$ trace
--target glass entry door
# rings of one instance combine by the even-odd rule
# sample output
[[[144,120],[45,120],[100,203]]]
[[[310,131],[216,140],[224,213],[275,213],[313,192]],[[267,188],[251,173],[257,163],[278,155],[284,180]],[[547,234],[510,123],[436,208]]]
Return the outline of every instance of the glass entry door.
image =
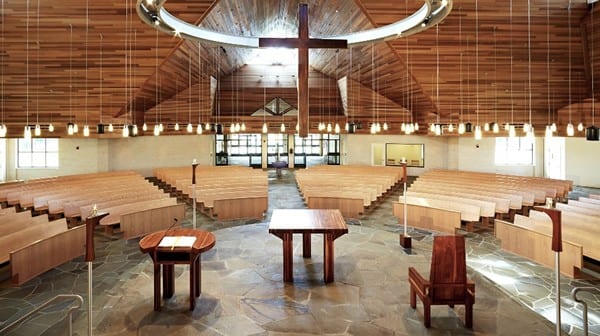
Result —
[[[216,135],[215,142],[215,155],[216,165],[235,165],[255,167],[260,168],[262,164],[262,159],[261,134],[228,134],[226,135]]]

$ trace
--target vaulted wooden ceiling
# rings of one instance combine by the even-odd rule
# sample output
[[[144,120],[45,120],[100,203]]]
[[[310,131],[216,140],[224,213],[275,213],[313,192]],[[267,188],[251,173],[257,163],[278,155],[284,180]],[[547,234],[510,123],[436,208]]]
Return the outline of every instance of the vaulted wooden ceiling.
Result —
[[[531,120],[540,132],[547,123],[556,122],[562,134],[567,122],[592,124],[591,98],[600,96],[600,13],[597,4],[593,14],[586,0],[571,0],[571,11],[568,0],[532,1],[508,1],[486,0],[454,0],[452,13],[440,25],[410,37],[344,50],[311,50],[310,113],[311,126],[320,121],[368,123],[377,120],[392,124],[391,133],[400,133],[400,122],[418,121],[424,134],[427,123],[488,122],[512,122],[521,124]],[[26,124],[56,125],[54,136],[65,136],[66,122],[91,125],[94,137],[96,124],[165,123],[169,134],[184,133],[171,130],[174,123],[245,121],[251,131],[259,131],[264,117],[250,116],[277,96],[292,105],[296,105],[296,75],[292,66],[247,64],[255,57],[254,50],[202,44],[165,35],[142,23],[135,12],[135,1],[31,0],[4,0],[2,4],[2,16],[0,54],[2,83],[0,121],[8,126],[8,136],[19,137]],[[167,0],[166,9],[186,21],[208,28],[239,35],[255,36],[296,35],[298,1],[254,0]],[[309,4],[309,23],[312,37],[335,35],[381,26],[399,20],[422,5],[423,1],[341,0],[303,0]],[[270,116],[264,119],[272,123],[287,122],[293,132],[294,119],[288,117]],[[340,94],[338,79],[347,78],[348,101]]]

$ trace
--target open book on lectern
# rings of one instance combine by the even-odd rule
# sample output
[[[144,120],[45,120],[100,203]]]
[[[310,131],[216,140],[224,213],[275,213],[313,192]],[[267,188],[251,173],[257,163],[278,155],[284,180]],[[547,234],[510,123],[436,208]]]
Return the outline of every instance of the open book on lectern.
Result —
[[[161,247],[169,247],[173,248],[178,247],[187,247],[191,248],[195,242],[196,238],[195,236],[167,236],[163,237],[158,246]]]

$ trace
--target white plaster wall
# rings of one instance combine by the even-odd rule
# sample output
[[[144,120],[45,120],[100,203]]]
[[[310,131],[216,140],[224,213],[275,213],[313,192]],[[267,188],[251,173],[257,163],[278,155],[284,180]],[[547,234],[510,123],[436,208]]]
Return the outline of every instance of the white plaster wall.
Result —
[[[458,154],[456,161],[458,165],[457,169],[465,171],[473,171],[494,173],[509,174],[524,176],[543,176],[543,167],[544,143],[543,138],[537,137],[535,145],[535,157],[536,164],[533,166],[515,165],[509,166],[497,166],[495,163],[495,137],[485,137],[480,140],[475,140],[474,137],[460,137],[456,146]]]
[[[448,140],[448,163],[447,168],[451,170],[457,170],[459,166],[459,138],[455,137],[449,137]]]
[[[424,144],[425,160],[425,168],[419,168],[409,167],[407,173],[412,176],[418,176],[431,169],[448,169],[449,148],[448,143],[448,138],[442,137],[429,137],[410,135],[411,136],[401,135],[387,135],[383,134],[377,135],[368,135],[348,134],[346,137],[345,146],[342,147],[343,152],[342,157],[346,164],[371,165],[371,144],[376,143]]]
[[[111,171],[122,170],[133,170],[138,172],[144,176],[152,176],[154,167],[170,167],[191,165],[193,159],[196,158],[200,165],[214,165],[213,155],[214,149],[214,135],[181,135],[179,136],[153,136],[135,137],[115,139],[111,140],[108,146],[109,162],[109,168]]]
[[[17,169],[17,139],[7,139],[7,165],[6,180],[22,179],[24,180],[36,178],[67,175],[88,173],[103,172],[108,170],[108,163],[107,140],[88,138],[61,138],[59,141],[59,168],[55,169]]]
[[[600,174],[599,170],[600,166],[600,142],[596,141],[588,141],[583,138],[566,138],[565,144],[566,164],[565,171],[567,180],[573,180],[574,184],[577,185],[600,188]]]

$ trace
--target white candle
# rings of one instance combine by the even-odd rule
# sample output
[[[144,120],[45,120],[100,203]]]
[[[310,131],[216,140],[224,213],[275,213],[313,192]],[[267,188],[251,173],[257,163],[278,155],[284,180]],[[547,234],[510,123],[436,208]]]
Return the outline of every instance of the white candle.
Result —
[[[192,162],[193,165],[197,164],[197,160],[195,157]]]

